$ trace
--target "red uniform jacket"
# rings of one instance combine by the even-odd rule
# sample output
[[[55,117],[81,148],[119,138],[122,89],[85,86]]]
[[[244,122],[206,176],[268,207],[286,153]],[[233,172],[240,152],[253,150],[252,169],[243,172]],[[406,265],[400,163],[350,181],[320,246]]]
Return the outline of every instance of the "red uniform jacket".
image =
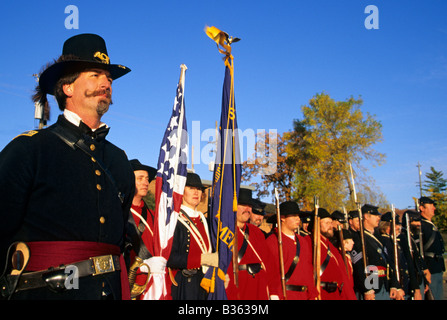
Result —
[[[287,300],[315,300],[318,295],[315,285],[313,276],[312,255],[312,250],[311,239],[307,236],[296,235],[294,239],[282,233],[282,243],[284,262],[284,272],[286,276],[297,253],[297,244],[296,239],[298,239],[299,249],[299,259],[293,272],[287,280],[286,285],[304,286],[308,288],[304,291],[286,290]],[[276,232],[267,238],[267,243],[271,252],[276,265],[275,277],[277,278],[277,281],[281,282],[279,250],[277,232]]]
[[[243,232],[249,234],[249,243],[244,254],[239,263],[239,267],[254,263],[262,263],[262,269],[253,276],[246,270],[239,270],[238,275],[238,287],[234,284],[233,262],[230,263],[227,273],[230,279],[228,286],[226,290],[228,300],[269,300],[269,295],[277,295],[280,293],[275,290],[279,288],[274,283],[274,274],[275,266],[273,263],[272,256],[268,248],[264,234],[258,227],[246,223],[242,231],[237,230],[238,252],[239,252],[243,244],[244,239]]]
[[[141,235],[141,240],[144,244],[153,257],[153,240],[154,222],[153,218],[154,214],[151,210],[147,209],[144,203],[141,199],[141,204],[138,206],[132,204],[131,209],[132,216],[137,226],[140,224],[141,220],[134,212],[136,212],[141,216],[146,216],[146,222],[149,226],[149,228],[145,225],[144,231]],[[139,285],[144,285],[147,281],[147,276],[148,278],[147,272],[143,272],[139,269],[137,272],[135,283]],[[135,252],[131,251],[130,255],[132,263],[135,259]],[[143,214],[143,209],[147,210],[147,214]],[[143,295],[141,295],[136,299],[141,299]],[[150,283],[146,286],[149,287]]]
[[[338,249],[333,246],[328,239],[322,236],[321,239],[321,259],[322,269],[320,279],[323,287],[323,283],[337,283],[337,288],[334,292],[329,292],[321,287],[321,300],[356,300],[355,292],[351,286],[351,280],[349,280],[345,267],[343,259]],[[329,256],[327,255],[329,250]]]

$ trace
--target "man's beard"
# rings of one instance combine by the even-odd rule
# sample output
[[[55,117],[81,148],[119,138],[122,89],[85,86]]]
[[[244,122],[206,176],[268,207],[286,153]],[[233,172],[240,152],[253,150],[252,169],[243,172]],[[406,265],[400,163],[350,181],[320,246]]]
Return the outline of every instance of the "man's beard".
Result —
[[[328,230],[324,232],[322,231],[320,231],[322,235],[328,239],[331,239],[334,235],[334,233],[333,228],[332,230]]]
[[[106,97],[105,97],[99,101],[97,106],[96,107],[96,111],[99,116],[101,116],[105,114],[108,110],[110,105],[114,103],[113,102],[111,98],[111,93],[110,89],[105,89],[103,90],[96,90],[92,92],[85,92],[85,97],[90,98],[88,97],[93,97],[106,94]]]
[[[109,104],[110,106],[113,102],[111,100],[109,101],[111,102],[102,100],[102,101],[99,102],[96,108],[97,114],[100,116],[104,115],[108,110],[109,108]]]

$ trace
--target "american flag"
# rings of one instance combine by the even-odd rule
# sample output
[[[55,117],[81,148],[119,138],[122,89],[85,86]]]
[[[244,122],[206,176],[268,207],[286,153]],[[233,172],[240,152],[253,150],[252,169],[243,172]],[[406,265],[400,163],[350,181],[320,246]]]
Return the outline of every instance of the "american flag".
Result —
[[[173,108],[172,114],[162,141],[158,163],[158,169],[156,177],[155,198],[154,244],[154,256],[158,256],[168,260],[171,251],[173,236],[180,208],[187,174],[188,140],[184,101],[184,85],[186,66],[181,64],[181,73]],[[167,298],[167,290],[165,278],[166,273],[158,274],[151,273],[152,283],[145,294],[143,299],[152,300],[162,300]]]

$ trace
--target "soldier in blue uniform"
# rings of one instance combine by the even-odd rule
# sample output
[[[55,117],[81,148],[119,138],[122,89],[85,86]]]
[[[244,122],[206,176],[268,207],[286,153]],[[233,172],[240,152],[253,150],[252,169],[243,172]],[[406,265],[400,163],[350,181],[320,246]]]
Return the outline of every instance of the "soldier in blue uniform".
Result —
[[[390,258],[386,253],[383,246],[374,233],[379,224],[380,218],[380,214],[378,211],[378,207],[366,204],[361,208],[363,218],[364,236],[364,242],[366,253],[367,269],[365,273],[363,260],[366,254],[362,251],[361,238],[358,232],[354,237],[354,246],[351,252],[355,289],[359,298],[366,300],[389,300],[389,298],[403,300],[403,295],[397,290],[401,288],[394,275],[394,271],[390,263]]]
[[[401,246],[409,264],[410,278],[410,298],[414,300],[421,300],[425,297],[424,293],[426,293],[428,289],[428,282],[425,275],[429,273],[429,272],[419,250],[418,244],[415,240],[416,237],[419,241],[420,227],[420,222],[421,218],[419,213],[415,210],[406,210],[402,216],[402,228],[401,233],[399,236]]]
[[[430,283],[430,287],[436,300],[443,300],[443,272],[445,271],[445,267],[443,255],[444,251],[444,244],[443,239],[437,227],[433,224],[432,219],[435,215],[435,203],[430,197],[421,197],[419,200],[419,207],[421,215],[421,226],[422,244],[420,244],[422,249],[421,253],[426,263],[431,275]]]
[[[0,219],[0,265],[6,266],[1,279],[2,296],[7,298],[68,299],[81,299],[128,298],[129,290],[123,257],[125,228],[135,188],[134,175],[125,152],[105,139],[110,128],[100,120],[111,104],[112,81],[131,71],[127,67],[111,64],[104,41],[100,36],[92,34],[80,34],[65,41],[61,57],[40,74],[36,95],[42,103],[46,103],[46,94],[54,95],[63,114],[59,116],[56,123],[48,128],[19,135],[4,148],[0,154]],[[21,277],[12,275],[11,256],[6,257],[8,248],[16,241],[25,242],[30,250],[30,259]],[[79,281],[75,287],[65,288],[67,274],[64,269],[78,270]]]
[[[407,254],[405,254],[404,249],[408,247],[400,244],[402,239],[400,236],[401,225],[399,217],[396,213],[395,220],[396,226],[392,225],[392,212],[386,212],[381,216],[381,220],[379,224],[379,236],[377,237],[382,243],[387,254],[390,258],[390,263],[396,271],[399,267],[399,272],[395,272],[396,279],[400,284],[407,300],[412,295],[414,295],[415,290],[419,290],[419,287],[415,281],[410,281],[410,278],[416,277],[413,266],[409,263]],[[396,239],[397,261],[398,265],[395,264],[395,254],[393,234],[393,226],[396,230]]]

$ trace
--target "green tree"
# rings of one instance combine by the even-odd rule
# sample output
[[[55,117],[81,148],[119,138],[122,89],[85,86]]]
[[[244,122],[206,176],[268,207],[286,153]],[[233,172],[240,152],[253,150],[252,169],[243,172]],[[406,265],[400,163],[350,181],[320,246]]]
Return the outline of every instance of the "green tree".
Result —
[[[278,190],[280,201],[292,200],[292,181],[294,177],[294,168],[285,151],[285,146],[283,137],[277,133],[271,133],[267,134],[258,134],[255,149],[255,153],[246,161],[242,162],[242,181],[250,182],[255,188],[258,197],[266,197],[271,196],[274,204],[274,187]],[[255,177],[261,177],[260,182],[255,182]]]
[[[426,173],[425,175],[427,179],[427,180],[424,181],[423,187],[423,191],[431,193],[442,193],[446,191],[447,187],[447,179],[443,178],[443,173],[444,172],[435,170],[431,165],[430,170],[431,172]]]
[[[352,194],[353,188],[350,175],[349,163],[352,163],[355,173],[355,178],[359,201],[376,198],[377,193],[372,186],[372,179],[365,175],[367,170],[361,165],[362,161],[366,160],[375,165],[381,165],[384,161],[385,155],[376,151],[373,146],[377,143],[382,141],[382,124],[368,113],[362,112],[360,108],[363,103],[361,98],[356,99],[352,97],[344,101],[336,101],[325,93],[314,95],[307,105],[302,106],[303,120],[295,119],[293,132],[284,134],[287,156],[294,161],[296,175],[293,184],[295,191],[294,197],[301,198],[305,204],[312,204],[314,195],[318,195],[320,199],[320,205],[332,210],[345,206],[347,208],[353,207]]]
[[[430,167],[430,172],[426,173],[425,175],[427,179],[423,183],[422,189],[426,195],[433,199],[436,203],[436,214],[434,218],[434,222],[440,229],[447,230],[447,192],[446,194],[447,186],[447,179],[443,178],[443,171],[437,171],[434,167]]]

